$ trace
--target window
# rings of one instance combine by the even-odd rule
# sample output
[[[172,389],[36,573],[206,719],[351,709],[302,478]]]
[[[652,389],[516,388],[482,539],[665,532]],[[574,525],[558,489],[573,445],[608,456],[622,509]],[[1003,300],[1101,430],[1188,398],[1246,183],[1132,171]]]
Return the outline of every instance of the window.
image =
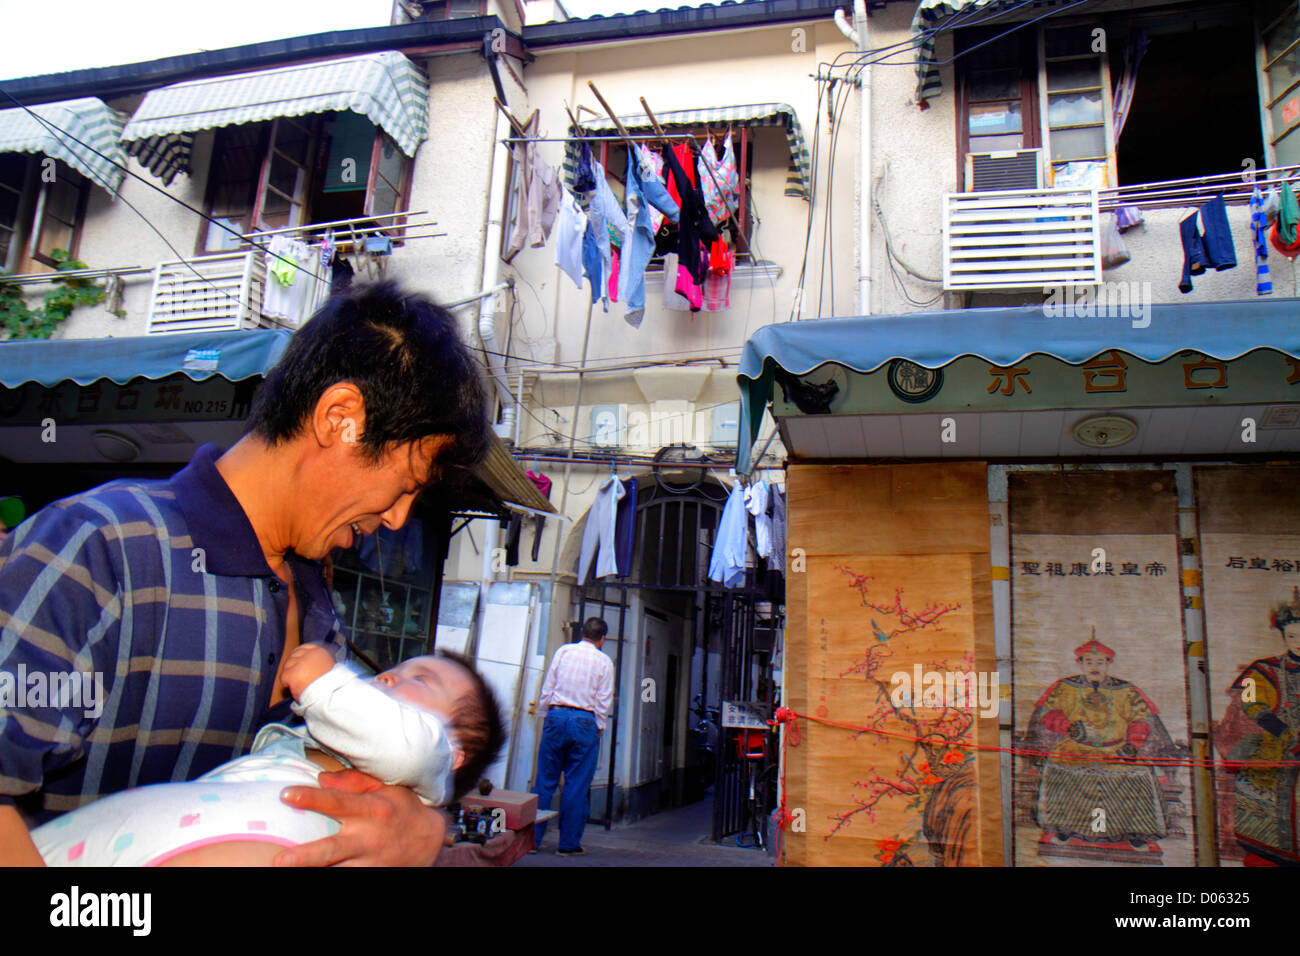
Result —
[[[1048,183],[1127,185],[1239,171],[1246,157],[1265,165],[1258,116],[1260,92],[1250,5],[1210,4],[1087,19],[1054,19],[1013,29],[1011,24],[961,31],[956,35],[958,102],[958,168],[964,181],[967,153],[1043,147]],[[1274,89],[1276,142],[1283,144],[1300,121],[1300,67],[1295,67],[1296,4],[1278,4],[1278,15],[1264,35],[1270,82]],[[1129,112],[1116,147],[1114,107],[1130,43],[1144,31],[1148,42],[1137,71]],[[1283,148],[1300,163],[1300,137]],[[1289,124],[1281,116],[1289,95],[1292,99]]]
[[[1094,183],[1099,186],[1114,182],[1111,168],[1112,118],[1108,65],[1100,41],[1104,34],[1093,24],[1045,29],[1040,33],[1040,110],[1043,117],[1044,139],[1048,146],[1048,161],[1054,174],[1050,179],[1054,183],[1069,163],[1087,163],[1103,173],[1105,180]]]
[[[207,201],[209,215],[241,234],[389,214],[406,209],[411,163],[388,135],[363,116],[346,111],[294,117],[282,117],[272,121],[221,128],[215,135]],[[240,248],[240,239],[225,230],[205,222],[199,252],[208,253]]]
[[[57,265],[52,253],[61,249],[75,258],[89,193],[89,181],[62,161],[24,154],[0,154],[0,268],[10,274],[51,270]]]
[[[1148,47],[1137,72],[1131,108],[1116,149],[1119,186],[1240,172],[1246,159],[1265,166],[1260,116],[1260,88],[1250,4],[1191,9],[1174,14],[1133,15],[1109,31],[1111,42],[1109,52],[1112,76],[1119,78],[1129,38],[1144,29],[1148,34]]]
[[[1270,155],[1268,166],[1300,164],[1300,133],[1295,132],[1300,125],[1300,12],[1294,2],[1270,3],[1270,9],[1266,10],[1261,24],[1263,72],[1266,92],[1265,125],[1268,130]]]
[[[750,202],[748,179],[753,160],[753,147],[751,130],[746,127],[733,130],[731,140],[736,152],[736,163],[739,176],[739,201],[735,216],[741,232],[737,237],[735,225],[728,221],[718,227],[724,237],[731,236],[730,243],[735,252],[737,262],[750,259],[749,242],[753,234],[753,218]],[[613,141],[602,141],[597,148],[593,146],[593,152],[605,167],[612,191],[620,201],[625,203],[628,149],[624,144]],[[656,236],[656,246],[650,268],[662,267],[663,256],[677,249],[677,226],[665,219]],[[690,131],[695,137],[698,145],[703,146],[706,137],[711,132],[715,138],[715,146],[720,142],[725,143],[725,136],[719,136],[720,130],[716,128],[708,130],[702,129]],[[677,131],[668,131],[670,136],[681,136]]]
[[[1038,105],[1036,79],[1036,53],[1031,42],[1032,36],[1022,31],[1002,40],[992,42],[994,34],[984,31],[966,31],[959,38],[964,52],[957,61],[962,67],[958,77],[958,107],[960,174],[965,177],[965,154],[1034,148],[1039,145]]]

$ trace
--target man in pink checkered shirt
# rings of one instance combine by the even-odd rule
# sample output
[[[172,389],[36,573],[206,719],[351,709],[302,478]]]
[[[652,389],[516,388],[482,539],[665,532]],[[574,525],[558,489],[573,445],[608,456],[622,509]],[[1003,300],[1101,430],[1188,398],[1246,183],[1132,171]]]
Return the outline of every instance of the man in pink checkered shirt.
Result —
[[[582,855],[581,838],[589,813],[589,790],[598,763],[601,735],[613,704],[614,662],[601,650],[608,628],[602,618],[590,617],[582,626],[583,639],[557,649],[545,678],[535,711],[546,715],[539,750],[535,790],[540,810],[549,810],[563,771],[564,783],[559,816],[560,833],[558,855]],[[545,824],[536,825],[535,846],[540,848],[545,830]]]

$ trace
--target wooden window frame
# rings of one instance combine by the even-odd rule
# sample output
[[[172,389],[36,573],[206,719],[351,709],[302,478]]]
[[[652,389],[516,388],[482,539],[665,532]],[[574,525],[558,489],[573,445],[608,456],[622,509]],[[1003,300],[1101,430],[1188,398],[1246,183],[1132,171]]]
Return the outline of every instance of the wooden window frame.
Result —
[[[732,123],[733,135],[739,133],[739,143],[736,147],[739,188],[738,192],[736,216],[741,233],[739,237],[733,237],[736,262],[753,262],[753,254],[751,246],[752,234],[752,217],[748,215],[751,184],[749,176],[750,170],[750,149],[752,145],[751,128],[746,123],[738,126]],[[609,149],[611,145],[627,150],[626,144],[609,140],[600,141],[598,159],[608,172]],[[687,131],[667,133],[670,142],[680,141],[683,136],[693,136],[698,142],[701,137],[706,137],[708,132],[704,127]],[[651,256],[648,272],[662,271],[663,261],[662,256]],[[730,226],[729,221],[718,228],[722,229]],[[639,144],[649,141],[637,140]]]
[[[375,137],[371,147],[370,165],[363,198],[362,213],[353,218],[361,220],[371,215],[374,189],[384,140],[390,141],[402,157],[402,168],[395,211],[404,214],[388,222],[396,230],[389,236],[399,245],[404,237],[405,215],[409,210],[414,169],[414,158],[406,155],[383,129],[376,124]],[[265,231],[261,223],[269,182],[270,165],[275,150],[274,125],[282,119],[291,119],[302,125],[304,117],[286,117],[260,122],[265,128],[258,147],[261,155],[257,187],[254,194],[253,205],[247,219],[246,233]],[[311,198],[317,185],[317,158],[330,142],[323,130],[323,114],[306,114],[311,128],[303,187],[303,222],[293,228],[305,233],[313,228]],[[218,184],[215,174],[219,136],[214,136],[205,194],[205,212],[211,217]],[[210,232],[216,227],[206,220],[200,226],[196,247],[196,255],[216,255],[222,251],[208,249]]]
[[[11,274],[21,274],[38,270],[32,266],[42,266],[57,271],[58,262],[40,250],[48,226],[46,211],[50,186],[55,184],[43,181],[41,173],[45,160],[53,159],[55,163],[55,178],[77,176],[77,197],[71,225],[72,234],[66,250],[70,258],[77,258],[83,234],[90,191],[93,184],[89,177],[73,169],[61,160],[43,155],[28,156],[22,176],[22,184],[18,191],[18,203],[11,235],[8,258],[13,263]],[[0,261],[0,270],[5,270],[6,263]],[[14,191],[12,187],[5,186],[6,191]]]
[[[1293,54],[1300,45],[1300,37],[1294,41],[1270,60],[1267,54],[1267,41],[1269,33],[1281,25],[1292,11],[1285,9],[1267,23],[1260,23],[1258,9],[1254,21],[1256,48],[1256,73],[1259,90],[1259,107],[1261,115],[1261,128],[1267,166],[1274,167],[1280,165],[1276,147],[1277,143],[1288,136],[1300,136],[1300,120],[1287,127],[1279,135],[1273,122],[1272,109],[1288,96],[1295,94],[1300,85],[1300,77],[1294,80],[1284,89],[1276,93],[1272,91],[1268,69],[1286,56]]]
[[[1093,25],[1104,30],[1104,24],[1098,18],[1070,18],[1039,27],[1037,31],[1037,52],[1038,70],[1037,75],[1039,120],[1041,124],[1040,141],[1044,149],[1046,185],[1052,186],[1056,161],[1052,157],[1051,140],[1052,130],[1050,123],[1048,104],[1049,96],[1071,91],[1048,91],[1047,75],[1046,34],[1052,30],[1066,30]],[[1102,126],[1106,156],[1084,157],[1060,162],[1087,162],[1106,161],[1107,187],[1117,186],[1117,152],[1114,140],[1114,117],[1112,80],[1109,67],[1110,57],[1106,52],[1092,54],[1100,63],[1100,91],[1102,95]],[[1052,57],[1053,62],[1086,61],[1091,56],[1082,54],[1063,57]],[[1096,129],[1096,123],[1064,128],[1059,129]],[[1094,87],[1081,87],[1080,90],[1092,90]]]
[[[1031,44],[1033,37],[1012,33],[1019,45],[1020,93],[1023,149],[1038,149],[1044,146],[1040,116],[1039,69],[1041,62],[1037,44]],[[957,153],[957,192],[964,192],[967,188],[965,181],[967,155],[971,152],[969,123],[971,100],[968,68],[960,67],[956,71],[957,94],[956,99]],[[959,56],[957,63],[963,63]]]

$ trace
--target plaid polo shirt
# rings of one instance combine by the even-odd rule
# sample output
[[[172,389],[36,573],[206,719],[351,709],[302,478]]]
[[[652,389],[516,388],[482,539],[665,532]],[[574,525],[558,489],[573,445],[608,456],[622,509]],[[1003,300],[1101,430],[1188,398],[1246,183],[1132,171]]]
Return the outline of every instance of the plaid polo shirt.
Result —
[[[0,803],[15,804],[34,824],[110,793],[145,784],[190,780],[247,751],[268,708],[285,640],[289,593],[268,565],[248,518],[214,464],[224,450],[208,444],[169,481],[119,480],[49,505],[23,523],[0,543]],[[301,641],[323,643],[341,660],[347,649],[318,563],[287,556],[298,589]],[[86,694],[95,673],[103,680],[97,716]]]

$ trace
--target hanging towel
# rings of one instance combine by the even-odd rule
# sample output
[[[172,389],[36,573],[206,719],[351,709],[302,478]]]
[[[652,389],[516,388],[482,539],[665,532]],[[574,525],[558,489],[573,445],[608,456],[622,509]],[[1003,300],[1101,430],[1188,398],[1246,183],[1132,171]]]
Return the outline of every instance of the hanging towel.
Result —
[[[1300,220],[1300,208],[1290,182],[1284,182],[1281,187],[1279,208],[1277,224],[1279,236],[1283,245],[1292,245],[1296,239],[1297,224]]]
[[[709,579],[729,587],[738,587],[744,584],[747,550],[747,515],[744,489],[740,482],[736,482],[730,493],[717,529],[709,570]]]
[[[634,533],[638,484],[636,478],[629,478],[623,481],[624,494],[619,499],[616,510],[615,544],[617,571],[618,577],[626,577],[631,573],[634,555]]]
[[[786,505],[784,493],[777,486],[771,486],[772,536],[772,551],[769,561],[769,569],[785,573],[786,531]]]
[[[317,251],[301,241],[281,235],[271,237],[265,257],[267,276],[263,284],[262,314],[271,318],[284,320],[293,325],[301,324],[306,318],[305,311],[312,298],[317,280],[314,270],[318,262]]]
[[[557,266],[574,281],[578,288],[582,288],[584,238],[587,227],[588,218],[573,195],[565,190],[562,197],[555,227],[556,238],[555,257]]]
[[[579,584],[585,583],[592,560],[597,559],[593,576],[599,578],[618,573],[617,557],[615,544],[617,527],[617,504],[626,492],[624,485],[612,474],[603,480],[588,514],[581,547],[577,578]]]
[[[1271,295],[1272,289],[1270,270],[1267,262],[1268,252],[1267,233],[1268,229],[1267,220],[1264,210],[1264,196],[1257,184],[1253,189],[1250,202],[1252,231],[1257,272],[1257,295]]]
[[[701,151],[699,159],[699,179],[708,212],[713,223],[720,224],[728,220],[730,212],[738,209],[739,191],[739,179],[730,134],[728,137],[723,158],[718,157],[711,137]]]

